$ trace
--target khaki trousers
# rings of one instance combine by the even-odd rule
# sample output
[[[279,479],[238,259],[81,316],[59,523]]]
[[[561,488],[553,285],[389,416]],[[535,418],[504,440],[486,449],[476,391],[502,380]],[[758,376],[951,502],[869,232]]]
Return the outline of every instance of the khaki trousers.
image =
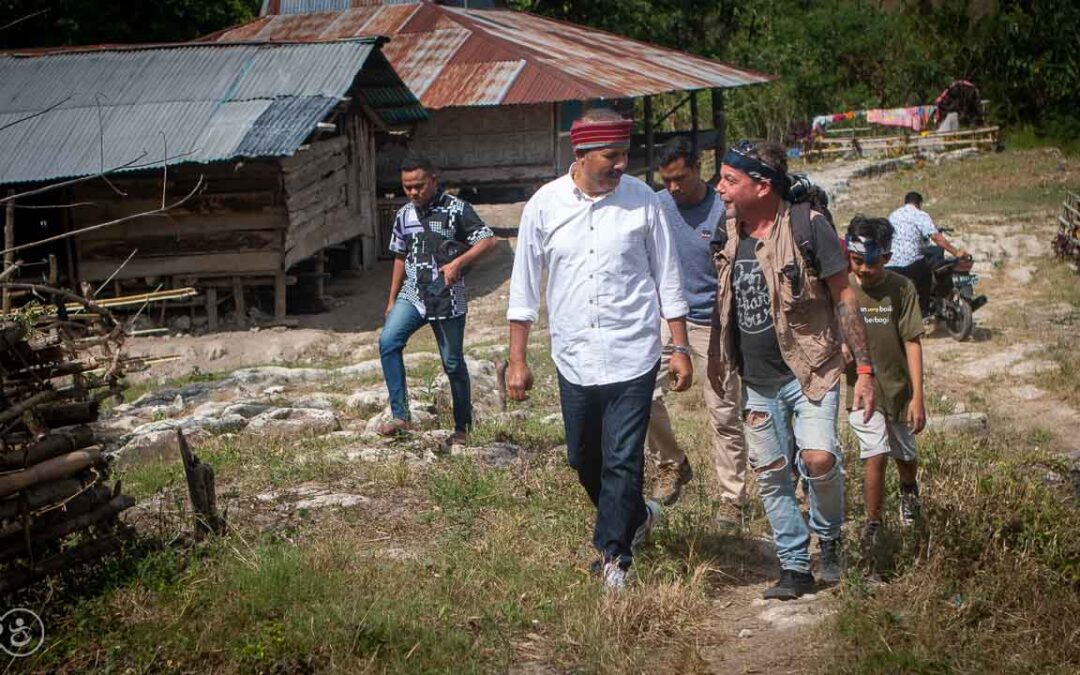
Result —
[[[707,366],[711,327],[686,322],[695,380],[702,385],[705,407],[709,414],[714,458],[721,498],[742,506],[746,496],[745,470],[747,457],[740,414],[741,383],[737,372],[731,370],[725,379],[723,396],[719,395],[710,384],[707,375]],[[668,365],[670,354],[670,333],[666,322],[662,322],[662,342],[664,346],[652,403],[646,446],[650,459],[659,466],[679,466],[685,459],[685,453],[677,444],[663,398],[670,384]]]

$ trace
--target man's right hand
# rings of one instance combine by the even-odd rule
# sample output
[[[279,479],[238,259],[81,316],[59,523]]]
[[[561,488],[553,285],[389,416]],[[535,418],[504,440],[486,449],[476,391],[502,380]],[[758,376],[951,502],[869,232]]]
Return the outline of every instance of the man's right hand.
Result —
[[[517,401],[525,401],[528,397],[526,392],[533,387],[533,376],[526,362],[522,361],[511,361],[508,366],[506,372],[506,382],[507,394],[510,399]]]
[[[388,317],[394,306],[394,302],[390,302],[386,307],[384,313],[384,318]]]

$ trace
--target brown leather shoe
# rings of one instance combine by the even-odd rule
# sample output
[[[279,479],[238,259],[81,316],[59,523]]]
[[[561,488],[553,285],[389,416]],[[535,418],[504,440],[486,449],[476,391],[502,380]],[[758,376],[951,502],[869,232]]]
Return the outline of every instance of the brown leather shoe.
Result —
[[[684,459],[682,463],[678,465],[665,464],[660,466],[655,482],[651,498],[665,506],[670,506],[676,503],[681,495],[682,487],[693,479],[693,472],[688,461]]]
[[[442,442],[441,445],[441,451],[445,453],[449,453],[454,445],[467,445],[468,441],[468,433],[464,431],[455,431]]]
[[[393,437],[407,433],[411,430],[411,426],[408,421],[396,418],[394,418],[389,421],[378,425],[375,430],[377,434],[386,437]]]

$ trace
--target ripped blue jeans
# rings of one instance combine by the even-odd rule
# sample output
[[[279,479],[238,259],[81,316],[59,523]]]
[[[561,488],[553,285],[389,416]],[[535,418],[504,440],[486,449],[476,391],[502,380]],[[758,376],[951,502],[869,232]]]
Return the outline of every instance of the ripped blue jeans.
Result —
[[[834,540],[840,537],[844,514],[844,479],[841,450],[837,438],[839,384],[831,390],[816,404],[805,396],[796,378],[775,388],[745,386],[743,395],[745,418],[744,429],[750,466],[754,469],[759,494],[771,526],[781,568],[810,573],[809,543],[811,530],[822,540]],[[804,450],[823,450],[833,455],[832,466],[822,475],[810,477],[802,455]],[[795,478],[791,467],[793,463],[808,487],[810,512],[809,528],[800,511],[795,492]]]

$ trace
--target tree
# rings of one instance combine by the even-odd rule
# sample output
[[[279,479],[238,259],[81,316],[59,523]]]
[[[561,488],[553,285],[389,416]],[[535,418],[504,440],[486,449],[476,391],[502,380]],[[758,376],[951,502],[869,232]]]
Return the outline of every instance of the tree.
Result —
[[[0,49],[108,43],[157,42],[187,41],[234,24],[250,21],[258,12],[259,0],[0,0],[0,27],[19,21],[7,30],[0,31]]]

